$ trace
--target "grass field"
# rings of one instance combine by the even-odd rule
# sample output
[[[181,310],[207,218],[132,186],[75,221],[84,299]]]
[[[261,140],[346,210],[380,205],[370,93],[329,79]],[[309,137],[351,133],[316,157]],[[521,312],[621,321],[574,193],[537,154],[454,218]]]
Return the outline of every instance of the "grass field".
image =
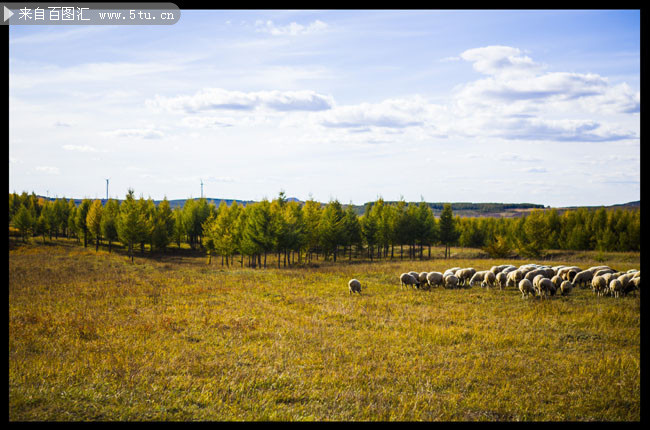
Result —
[[[440,271],[455,266],[489,269],[492,265],[510,262],[518,266],[530,261],[453,258],[449,260],[322,263],[308,267],[275,269],[222,268],[215,258],[209,267],[204,257],[170,255],[130,260],[124,255],[66,243],[44,245],[35,239],[30,244],[9,246],[9,421],[144,420],[332,420],[557,421],[640,421],[640,294],[619,299],[594,296],[590,290],[574,290],[571,295],[548,300],[522,299],[519,291],[472,289],[420,291],[400,290],[398,276],[404,271]],[[640,267],[640,254],[556,253],[544,264],[610,265],[620,270]],[[362,296],[348,294],[347,281],[354,276],[364,284]]]

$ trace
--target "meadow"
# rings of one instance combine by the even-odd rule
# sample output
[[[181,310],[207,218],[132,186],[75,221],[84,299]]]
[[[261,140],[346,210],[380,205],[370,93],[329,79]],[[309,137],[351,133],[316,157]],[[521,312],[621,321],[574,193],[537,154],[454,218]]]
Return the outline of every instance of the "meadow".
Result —
[[[400,290],[398,276],[405,271],[439,271],[456,266],[486,269],[501,263],[521,264],[541,261],[476,258],[472,250],[456,251],[450,259],[317,262],[302,266],[260,269],[221,266],[218,260],[188,253],[172,253],[131,260],[122,252],[97,251],[68,242],[22,244],[9,242],[9,421],[478,421],[640,421],[640,293],[623,298],[597,297],[588,289],[575,289],[570,295],[547,300],[523,299],[515,289]],[[619,270],[640,269],[640,253],[551,252],[543,264],[609,265]],[[349,295],[346,284],[351,277],[362,281],[362,295]]]

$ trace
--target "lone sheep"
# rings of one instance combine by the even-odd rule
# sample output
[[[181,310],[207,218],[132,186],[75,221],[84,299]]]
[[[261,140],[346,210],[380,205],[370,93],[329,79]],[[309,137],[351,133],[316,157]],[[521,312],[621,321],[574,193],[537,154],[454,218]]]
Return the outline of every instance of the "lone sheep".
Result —
[[[355,279],[351,279],[348,283],[349,287],[349,293],[350,295],[355,292],[361,294],[361,284],[359,280]]]

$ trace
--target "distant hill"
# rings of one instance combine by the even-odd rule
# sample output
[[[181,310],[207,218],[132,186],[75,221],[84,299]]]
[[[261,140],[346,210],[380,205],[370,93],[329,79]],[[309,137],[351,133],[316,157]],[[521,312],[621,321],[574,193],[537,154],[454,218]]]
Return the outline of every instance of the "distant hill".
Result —
[[[551,209],[551,207],[539,204],[527,203],[482,203],[460,202],[451,202],[452,210],[455,215],[465,217],[519,217],[524,215],[535,209]],[[583,207],[591,210],[595,210],[603,207],[608,210],[613,209],[636,209],[640,208],[640,200],[631,202],[606,206],[578,206],[558,207],[556,208],[560,214],[568,210],[574,210]],[[235,201],[239,204],[244,206],[257,202],[252,200],[223,199],[206,197],[207,202],[219,206],[223,200],[229,206]],[[439,217],[445,202],[435,202],[426,204],[433,210],[434,216]],[[175,199],[169,201],[171,208],[183,207],[188,199]],[[352,205],[355,212],[359,215],[363,214],[365,210],[365,206],[374,204],[374,202],[368,202],[363,205]],[[286,201],[295,201],[303,204],[304,202],[294,197],[288,197]],[[40,196],[37,197],[52,201],[56,198]],[[78,206],[83,199],[73,199]],[[396,204],[396,201],[385,201],[385,204]],[[162,200],[154,200],[154,202],[157,206]],[[419,202],[406,202],[407,204],[412,203],[419,204]],[[106,200],[100,199],[104,205]],[[345,204],[341,205],[345,208],[349,206]],[[323,207],[327,203],[321,203]]]

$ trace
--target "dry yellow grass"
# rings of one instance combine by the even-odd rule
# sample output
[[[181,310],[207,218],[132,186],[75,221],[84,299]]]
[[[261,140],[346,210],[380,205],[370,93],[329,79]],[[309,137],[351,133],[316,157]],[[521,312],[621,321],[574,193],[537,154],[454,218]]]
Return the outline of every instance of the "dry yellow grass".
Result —
[[[486,268],[503,261],[467,259],[336,264],[319,262],[319,267],[257,270],[236,268],[224,270],[200,257],[139,259],[133,264],[123,255],[63,245],[41,245],[36,242],[9,250],[9,420],[235,420],[443,420],[447,421],[504,420],[636,421],[640,419],[640,296],[618,299],[594,296],[589,290],[575,290],[572,295],[546,301],[522,300],[518,291],[473,289],[420,291],[399,289],[398,274],[410,270],[425,271],[455,266]],[[354,276],[363,283],[362,296],[348,294],[347,281]],[[623,270],[639,266],[633,255],[611,263]]]

